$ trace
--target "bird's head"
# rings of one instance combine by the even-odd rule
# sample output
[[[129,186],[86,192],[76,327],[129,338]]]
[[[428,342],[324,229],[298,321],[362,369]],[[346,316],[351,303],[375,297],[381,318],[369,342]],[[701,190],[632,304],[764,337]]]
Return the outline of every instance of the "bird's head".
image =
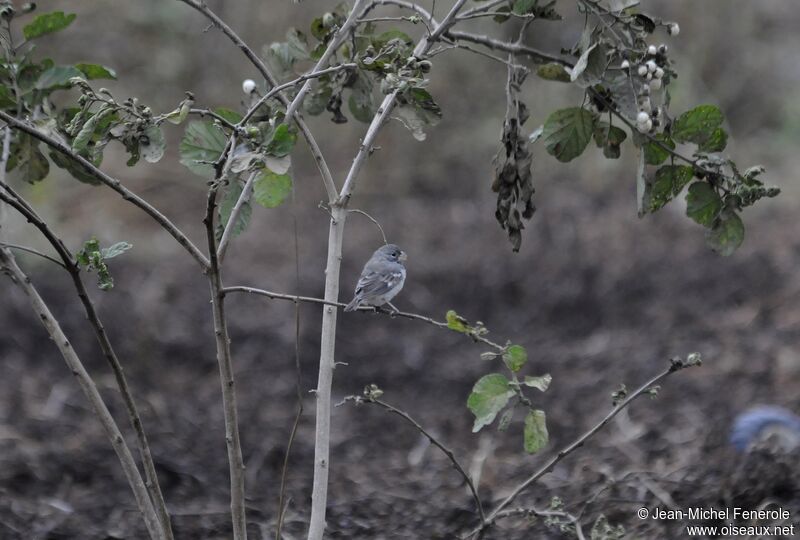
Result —
[[[405,261],[407,257],[406,253],[395,244],[388,244],[383,246],[376,251],[376,255],[377,255],[389,261],[396,262],[400,262]]]

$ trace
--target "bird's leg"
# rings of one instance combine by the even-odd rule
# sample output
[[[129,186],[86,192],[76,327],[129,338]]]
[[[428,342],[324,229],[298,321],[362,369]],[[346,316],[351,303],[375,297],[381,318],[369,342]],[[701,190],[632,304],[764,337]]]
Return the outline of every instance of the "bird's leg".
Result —
[[[400,312],[400,310],[394,306],[391,302],[387,302],[387,304],[393,311],[392,315],[394,316],[396,314]]]

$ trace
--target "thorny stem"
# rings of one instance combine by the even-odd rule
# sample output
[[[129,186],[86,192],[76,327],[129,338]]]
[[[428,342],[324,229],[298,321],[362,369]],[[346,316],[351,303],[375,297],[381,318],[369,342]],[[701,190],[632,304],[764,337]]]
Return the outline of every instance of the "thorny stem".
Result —
[[[379,399],[359,396],[350,396],[344,400],[354,401],[356,404],[361,403],[368,403],[377,405],[390,412],[399,416],[412,425],[434,445],[441,450],[450,461],[468,485],[482,524],[485,520],[485,516],[482,504],[477,492],[475,485],[469,475],[457,460],[453,452],[423,427],[407,413]]]
[[[120,430],[104,402],[93,380],[85,368],[66,335],[27,275],[19,267],[10,251],[6,248],[0,248],[0,266],[22,290],[28,298],[33,309],[59,350],[71,372],[75,376],[97,417],[105,430],[118,457],[123,471],[131,488],[151,539],[167,539],[166,534],[162,528],[144,482],[138,469],[134,458],[124,439]]]
[[[639,397],[657,385],[664,379],[674,373],[688,367],[698,365],[700,361],[690,360],[672,359],[668,367],[663,371],[649,380],[629,395],[612,409],[606,416],[590,429],[562,449],[542,466],[521,483],[500,503],[489,514],[484,523],[463,538],[468,540],[477,534],[481,534],[493,524],[495,520],[499,518],[502,511],[508,506],[525,490],[540,478],[552,470],[559,462],[582,446],[592,437],[603,428],[618,414]]]

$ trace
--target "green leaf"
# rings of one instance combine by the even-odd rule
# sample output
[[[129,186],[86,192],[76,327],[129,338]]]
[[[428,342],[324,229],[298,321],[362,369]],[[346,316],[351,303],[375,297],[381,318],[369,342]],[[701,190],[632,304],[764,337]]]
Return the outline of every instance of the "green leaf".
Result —
[[[721,214],[718,220],[715,221],[711,229],[706,231],[706,239],[707,243],[712,250],[724,256],[729,256],[734,253],[739,246],[743,243],[745,231],[744,225],[739,215],[732,210],[728,209]]]
[[[151,163],[156,163],[163,157],[166,146],[166,141],[162,129],[156,125],[152,124],[144,130],[144,135],[140,140],[140,148],[141,156],[147,161]]]
[[[700,143],[698,149],[702,152],[712,153],[715,152],[720,152],[724,150],[727,144],[728,136],[727,132],[722,128],[716,128],[707,139]]]
[[[30,23],[23,28],[23,33],[26,40],[33,39],[43,35],[59,31],[70,25],[76,18],[77,14],[66,14],[61,11],[48,13],[39,15]]]
[[[546,416],[544,411],[540,410],[531,410],[525,418],[524,431],[524,447],[525,451],[532,454],[538,452],[548,443],[549,437],[546,425]]]
[[[608,62],[606,48],[601,44],[596,43],[588,48],[581,56],[572,71],[571,76],[571,81],[584,88],[587,88],[601,82],[605,73]]]
[[[530,12],[537,6],[538,0],[516,0],[513,5],[512,10],[514,14],[521,15],[527,14]]]
[[[510,397],[514,395],[514,390],[510,387],[508,379],[504,375],[495,373],[484,376],[476,382],[466,404],[475,417],[473,432],[477,432],[483,427],[491,423],[497,415],[507,404]]]
[[[559,63],[552,62],[538,66],[536,73],[540,78],[551,81],[564,82],[568,83],[571,82],[571,77],[563,65]]]
[[[188,125],[179,147],[180,162],[196,175],[207,177],[213,177],[215,173],[213,166],[209,163],[201,163],[201,161],[208,162],[213,162],[217,161],[225,148],[227,141],[224,133],[210,122],[191,121]]]
[[[8,86],[2,85],[0,88],[0,108],[6,109],[7,108],[11,108],[16,106],[16,102],[10,89]]]
[[[525,364],[528,358],[526,349],[519,345],[511,345],[503,354],[503,359],[507,367],[513,372],[518,372]]]
[[[384,32],[373,39],[373,41],[375,48],[379,49],[385,46],[390,40],[399,39],[408,46],[413,45],[414,41],[409,35],[404,32],[397,30],[391,30]]]
[[[92,140],[95,133],[105,118],[109,117],[115,111],[110,107],[106,107],[99,110],[85,122],[75,137],[72,142],[72,149],[77,153],[85,156],[88,155],[87,149],[89,144]]]
[[[498,422],[498,431],[506,431],[511,422],[513,418],[514,412],[514,408],[510,407],[504,411],[500,418]]]
[[[111,68],[97,64],[79,63],[74,66],[81,72],[82,72],[86,79],[92,80],[99,79],[109,79],[116,80],[117,78],[115,71]]]
[[[114,287],[114,281],[110,274],[108,267],[104,261],[108,258],[118,255],[131,247],[130,245],[124,242],[116,244],[105,250],[101,250],[98,240],[95,237],[84,243],[83,249],[75,255],[78,263],[89,271],[97,271],[98,275],[98,286],[101,290],[107,291]],[[108,257],[105,254],[112,250],[117,251],[116,255]]]
[[[659,168],[656,172],[654,180],[650,186],[649,199],[649,211],[652,212],[661,208],[679,194],[686,185],[690,182],[693,177],[693,169],[689,166],[666,165]]]
[[[286,124],[281,124],[275,129],[271,141],[267,144],[266,151],[270,154],[279,157],[285,156],[291,152],[294,146],[296,139],[296,134],[293,133]]]
[[[258,175],[254,182],[254,197],[257,203],[267,208],[273,208],[279,206],[291,194],[292,184],[291,176],[287,174],[277,174],[267,169],[263,169]]]
[[[354,118],[362,122],[367,123],[371,122],[375,112],[375,107],[371,81],[365,73],[359,71],[356,80],[353,84],[348,102],[349,108]]]
[[[122,241],[124,242],[118,242],[114,244],[107,248],[102,249],[101,252],[102,258],[105,260],[111,259],[116,257],[131,249],[133,247],[132,244]]]
[[[59,152],[51,151],[49,153],[50,158],[56,166],[68,172],[72,176],[79,181],[91,185],[100,185],[101,181],[91,174],[79,163]]]
[[[242,120],[243,116],[239,113],[230,109],[222,107],[214,109],[214,112],[229,122],[233,124],[238,124]]]
[[[547,391],[552,380],[551,374],[546,374],[541,376],[536,377],[532,376],[526,376],[523,382],[523,384],[529,387],[535,388],[543,392]]]
[[[18,139],[11,145],[9,159],[6,165],[6,170],[9,171],[16,169],[18,176],[23,180],[29,183],[33,184],[42,180],[49,174],[49,162],[39,148],[39,141],[27,134],[21,133]]]
[[[227,192],[221,202],[219,208],[220,222],[224,224],[226,228],[233,226],[231,230],[234,237],[242,233],[246,228],[250,221],[252,212],[252,208],[249,202],[245,202],[242,206],[235,224],[228,224],[232,211],[242,192],[242,186],[237,182],[233,182],[229,187]]]
[[[44,90],[56,88],[65,88],[69,86],[69,81],[74,77],[83,77],[83,73],[73,66],[53,66],[42,73],[36,81],[35,86],[36,90]]]
[[[469,333],[469,328],[468,321],[462,317],[457,314],[454,310],[449,310],[446,314],[446,319],[448,328],[455,331],[463,333]]]
[[[699,181],[690,185],[686,198],[687,204],[686,215],[698,223],[707,227],[711,227],[722,209],[722,200],[712,186],[706,182]]]
[[[645,160],[648,165],[660,165],[670,156],[669,152],[654,142],[650,141],[643,145],[645,156]],[[675,149],[676,145],[674,141],[665,133],[659,133],[654,137],[665,146],[673,150]]]
[[[592,137],[595,124],[595,114],[581,107],[574,107],[556,111],[549,116],[544,125],[543,139],[548,152],[562,162],[567,162],[579,156],[585,149]]]
[[[681,143],[691,142],[696,144],[701,145],[713,137],[716,131],[721,125],[723,121],[723,116],[720,110],[716,106],[710,105],[702,105],[684,113],[673,123],[671,132],[674,140]]]
[[[598,122],[594,132],[594,139],[597,146],[603,149],[603,153],[606,158],[613,159],[618,159],[621,154],[621,145],[627,137],[627,133],[622,129],[604,122]]]

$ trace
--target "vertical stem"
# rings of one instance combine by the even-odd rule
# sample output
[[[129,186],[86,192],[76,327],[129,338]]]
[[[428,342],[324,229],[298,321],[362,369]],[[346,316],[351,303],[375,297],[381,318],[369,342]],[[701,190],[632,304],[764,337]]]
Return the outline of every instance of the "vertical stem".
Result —
[[[245,503],[244,467],[238,423],[238,415],[233,366],[225,311],[223,287],[217,253],[213,222],[216,205],[217,187],[212,187],[209,192],[205,220],[210,262],[208,276],[210,286],[214,328],[222,394],[230,477],[232,526],[233,526],[233,540],[247,540],[246,526]]]
[[[143,516],[150,539],[161,540],[166,538],[163,532],[146,487],[130,450],[124,440],[120,430],[104,402],[94,382],[82,363],[67,337],[30,280],[19,267],[8,249],[0,247],[0,265],[23,290],[48,333],[58,348],[71,372],[75,376],[97,417],[103,426],[120,461],[123,471],[134,494],[137,505]]]
[[[331,391],[333,377],[336,328],[338,308],[327,304],[323,309],[320,361],[316,398],[316,423],[314,477],[314,486],[312,494],[312,510],[308,536],[308,540],[321,540],[324,534],[329,470]],[[339,291],[339,277],[342,255],[342,248],[344,228],[347,212],[343,207],[336,205],[331,208],[331,219],[329,229],[328,251],[326,273],[325,300],[329,302],[337,302]]]
[[[314,476],[311,517],[309,527],[308,540],[322,540],[325,524],[329,470],[331,391],[335,361],[334,357],[337,314],[337,308],[328,304],[323,311],[319,373],[316,394],[317,401]],[[384,97],[366,132],[336,201],[332,201],[326,272],[325,302],[338,302],[340,266],[347,204],[355,188],[356,179],[368,156],[379,131],[389,116],[395,104],[398,90]],[[457,0],[430,35],[423,37],[417,44],[413,52],[416,57],[423,57],[434,43],[454,24],[456,16],[467,0]]]

